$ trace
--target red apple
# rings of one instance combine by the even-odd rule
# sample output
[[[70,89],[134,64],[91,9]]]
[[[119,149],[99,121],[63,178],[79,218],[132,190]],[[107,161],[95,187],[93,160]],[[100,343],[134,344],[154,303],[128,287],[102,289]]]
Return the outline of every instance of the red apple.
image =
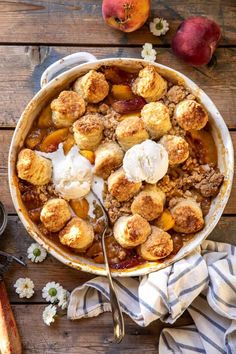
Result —
[[[191,17],[182,22],[172,40],[172,49],[175,55],[183,60],[189,64],[195,66],[199,66],[207,64],[211,59],[214,52],[221,37],[221,31],[219,25],[213,21],[205,17],[199,17]]]
[[[146,21],[149,15],[150,11],[150,0],[103,0],[102,9],[103,17],[106,23],[112,27],[120,30],[126,32],[132,32],[136,30],[142,26]]]

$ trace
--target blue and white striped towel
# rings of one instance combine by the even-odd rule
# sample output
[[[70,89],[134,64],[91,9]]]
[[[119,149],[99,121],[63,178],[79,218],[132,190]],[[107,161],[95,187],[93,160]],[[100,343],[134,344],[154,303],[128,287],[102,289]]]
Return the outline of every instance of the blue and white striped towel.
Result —
[[[131,278],[114,279],[117,292],[123,311],[127,314],[140,326],[146,326],[158,318],[167,323],[174,323],[187,308],[195,324],[179,328],[166,328],[162,331],[159,344],[159,353],[204,353],[208,354],[225,353],[229,354],[236,353],[236,246],[210,241],[205,241],[201,247],[201,254],[198,249],[187,257],[164,269],[150,274],[139,279]],[[73,291],[68,309],[68,318],[73,319],[96,316],[106,311],[111,311],[109,300],[109,287],[105,277],[96,277]]]

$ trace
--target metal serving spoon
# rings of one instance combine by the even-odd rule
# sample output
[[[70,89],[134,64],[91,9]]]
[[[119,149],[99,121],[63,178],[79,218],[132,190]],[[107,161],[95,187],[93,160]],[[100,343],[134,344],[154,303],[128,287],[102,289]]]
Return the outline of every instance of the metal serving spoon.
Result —
[[[106,248],[105,240],[105,236],[110,222],[108,213],[107,212],[99,198],[93,190],[91,190],[91,191],[101,208],[103,212],[105,220],[105,227],[101,236],[102,248],[105,264],[107,274],[108,282],[109,280],[110,301],[112,310],[112,314],[114,327],[114,338],[116,343],[120,343],[124,337],[125,333],[124,322],[122,311],[117,296],[114,286],[113,280],[111,274]]]

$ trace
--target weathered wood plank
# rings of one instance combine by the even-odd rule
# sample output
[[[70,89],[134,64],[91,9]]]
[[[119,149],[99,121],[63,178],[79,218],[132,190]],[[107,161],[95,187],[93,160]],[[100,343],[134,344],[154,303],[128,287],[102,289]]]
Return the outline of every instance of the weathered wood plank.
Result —
[[[29,236],[17,216],[10,216],[7,228],[0,240],[0,249],[24,258],[27,264],[27,267],[23,267],[17,264],[12,264],[10,270],[6,273],[5,278],[9,295],[12,302],[18,302],[22,303],[29,302],[44,302],[41,293],[42,289],[47,282],[54,281],[61,283],[66,288],[70,291],[95,276],[72,269],[62,264],[53,257],[49,255],[43,263],[36,264],[27,259],[27,249],[33,241]],[[234,217],[222,217],[219,223],[209,237],[209,239],[221,242],[231,243],[236,245],[236,241],[235,237],[236,231],[236,216]],[[35,294],[30,300],[22,299],[20,300],[13,287],[15,281],[20,277],[29,277],[34,281],[35,287]]]
[[[15,213],[8,187],[7,172],[7,161],[9,148],[11,139],[13,132],[12,130],[0,130],[0,182],[1,180],[0,188],[1,192],[0,197],[1,201],[5,204],[9,213]],[[232,214],[236,214],[236,173],[235,173],[233,186],[232,189],[231,196],[225,210],[225,213]],[[236,146],[236,132],[231,132],[232,137],[234,146]],[[236,166],[235,169],[236,171]]]
[[[112,57],[133,57],[140,58],[140,48],[124,48],[64,47],[46,47],[0,46],[0,55],[1,59],[0,68],[0,88],[1,94],[0,109],[1,113],[0,120],[0,127],[14,127],[21,113],[28,102],[39,89],[39,85],[40,77],[47,66],[66,55],[79,51],[88,51],[99,58]],[[197,83],[210,96],[217,106],[224,118],[230,128],[236,128],[236,88],[235,84],[236,80],[236,74],[235,70],[236,60],[236,49],[230,48],[219,48],[217,51],[218,64],[213,68],[209,69],[205,67],[198,69],[188,66],[176,58],[170,49],[157,49],[158,51],[157,61],[180,71],[187,75]]]
[[[160,44],[169,44],[172,36],[181,21],[189,16],[206,15],[218,22],[222,29],[222,44],[236,44],[236,38],[235,23],[236,17],[235,2],[231,0],[211,0],[207,1],[201,0],[197,1],[191,0],[186,3],[175,0],[163,1],[152,1],[152,9],[150,18],[157,17],[163,17],[167,19],[170,24],[170,30],[166,36],[159,38],[152,35],[149,30],[148,21],[143,28],[131,34],[125,34],[119,31],[114,30],[105,25],[101,13],[101,2],[95,2],[91,0],[85,0],[77,2],[71,1],[54,0],[50,1],[46,0],[37,1],[28,0],[20,1],[14,0],[12,1],[2,1],[0,5],[0,30],[2,43],[10,42],[39,43],[86,44],[103,44],[107,45],[115,43],[122,45],[137,44],[141,44],[145,42],[152,42]]]
[[[53,354],[57,353],[66,354],[103,354],[133,354],[137,353],[154,354],[158,352],[159,335],[162,329],[165,325],[161,321],[156,321],[145,328],[140,327],[132,321],[129,317],[125,316],[126,331],[126,335],[122,343],[116,344],[112,343],[113,337],[113,326],[111,316],[108,312],[99,316],[99,320],[94,318],[75,321],[70,321],[65,317],[56,319],[56,322],[49,327],[44,324],[42,320],[42,313],[44,309],[44,305],[13,305],[13,310],[19,327],[19,331],[22,338],[24,354]],[[187,325],[193,323],[191,318],[186,311],[176,322],[173,326],[169,325],[167,327],[174,327]]]

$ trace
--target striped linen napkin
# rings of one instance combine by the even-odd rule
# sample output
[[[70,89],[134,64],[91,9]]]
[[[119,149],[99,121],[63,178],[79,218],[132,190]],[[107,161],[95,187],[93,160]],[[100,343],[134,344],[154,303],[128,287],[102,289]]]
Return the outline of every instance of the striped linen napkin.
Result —
[[[155,320],[159,319],[164,322],[172,324],[181,316],[187,308],[195,324],[177,328],[164,328],[161,334],[159,344],[159,352],[167,354],[172,353],[204,353],[208,354],[225,353],[229,354],[236,353],[236,247],[232,245],[210,241],[204,241],[200,249],[196,250],[187,257],[164,269],[139,278],[114,278],[115,285],[123,312],[127,313],[139,326],[146,326]],[[96,316],[111,309],[109,301],[109,286],[105,277],[96,277],[76,289],[72,292],[68,309],[68,318],[73,319]]]

